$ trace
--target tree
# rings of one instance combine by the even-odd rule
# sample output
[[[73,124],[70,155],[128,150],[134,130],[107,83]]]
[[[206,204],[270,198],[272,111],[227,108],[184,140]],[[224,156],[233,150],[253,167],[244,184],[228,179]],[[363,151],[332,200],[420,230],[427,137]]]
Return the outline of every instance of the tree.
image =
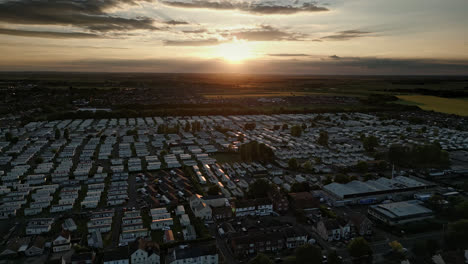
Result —
[[[307,125],[304,123],[303,122],[301,126],[302,130],[303,130],[307,129]]]
[[[298,183],[300,182],[295,182],[291,187],[291,191],[292,193],[303,192],[309,192],[311,188],[310,189],[310,185],[306,182]]]
[[[240,133],[237,138],[237,141],[244,142],[244,135]]]
[[[341,264],[343,263],[342,259],[335,250],[331,251],[330,251],[327,257],[328,264]]]
[[[455,206],[455,210],[457,214],[460,218],[468,219],[468,200],[466,200],[464,201],[459,203]]]
[[[367,162],[363,161],[359,161],[356,166],[357,171],[362,172],[360,173],[364,173],[368,171],[368,166]]]
[[[368,137],[364,137],[362,142],[365,150],[370,152],[374,151],[375,147],[377,147],[379,144],[378,139],[374,136],[372,135]]]
[[[308,244],[306,244],[296,249],[296,254],[295,252],[296,258],[296,263],[308,263],[321,264],[322,262],[322,256],[320,248],[317,248],[319,247]]]
[[[298,165],[298,163],[296,159],[295,158],[291,158],[290,160],[289,158],[288,164],[288,168],[293,170],[296,169],[297,169]]]
[[[12,137],[12,133],[10,132],[6,132],[5,135],[5,140],[7,141],[11,141],[13,136]]]
[[[259,253],[255,258],[250,261],[249,260],[249,264],[271,264],[273,263],[268,256],[264,255],[266,254]]]
[[[248,191],[248,196],[254,198],[262,198],[267,197],[269,192],[271,191],[272,187],[270,184],[270,183],[263,179],[259,179],[254,182],[255,183],[250,184]]]
[[[69,140],[69,130],[70,129],[66,128],[65,127],[63,135],[66,140]]]
[[[450,224],[448,229],[448,233],[446,239],[446,241],[451,247],[461,249],[465,249],[468,245],[468,219],[464,219]]]
[[[296,125],[292,127],[291,128],[291,132],[290,132],[292,136],[296,137],[300,137],[302,133],[302,128],[300,126]]]
[[[274,125],[273,130],[278,130],[282,127],[280,125]]]
[[[395,240],[391,242],[390,241],[389,245],[395,253],[396,252],[402,252],[403,250],[403,246],[397,241]]]
[[[247,123],[244,125],[244,129],[247,130],[254,130],[256,128],[256,124],[254,123]]]
[[[190,132],[191,127],[190,122],[186,122],[184,129],[185,132]]]
[[[321,131],[319,135],[319,137],[317,141],[317,143],[323,146],[328,146],[328,139],[329,141],[328,132],[326,131]]]
[[[38,157],[35,159],[35,163],[38,164],[43,162],[43,158],[42,157]]]
[[[312,163],[310,161],[306,161],[303,165],[304,169],[308,171],[311,171],[313,168]]]
[[[289,128],[288,124],[283,124],[282,129],[283,130],[287,130]]]
[[[428,251],[430,255],[432,255],[436,254],[440,247],[440,246],[437,240],[432,239],[428,239],[425,244]]]
[[[218,185],[214,185],[210,187],[209,188],[207,192],[209,195],[217,195],[219,194],[221,190],[219,186]]]
[[[348,175],[344,174],[336,174],[334,178],[334,182],[341,183],[341,184],[345,184],[349,182],[350,182],[350,177]]]
[[[60,139],[61,135],[61,133],[59,129],[57,129],[59,128],[55,129],[55,139]]]
[[[348,245],[347,248],[350,255],[354,258],[362,258],[366,256],[372,255],[372,250],[369,245],[369,244],[365,239],[361,237],[356,237],[358,238],[354,238]]]

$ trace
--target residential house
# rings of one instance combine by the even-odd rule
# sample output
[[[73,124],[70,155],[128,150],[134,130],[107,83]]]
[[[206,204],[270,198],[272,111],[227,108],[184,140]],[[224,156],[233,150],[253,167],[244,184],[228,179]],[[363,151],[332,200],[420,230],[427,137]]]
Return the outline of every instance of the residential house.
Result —
[[[188,264],[186,263],[195,264],[218,264],[218,255],[216,245],[213,243],[202,243],[200,244],[193,244],[189,246],[182,245],[174,248],[170,248],[166,257],[166,264]]]
[[[331,219],[325,218],[318,221],[316,229],[317,233],[319,234],[321,238],[327,241],[338,241],[344,239],[349,239],[351,236],[351,228],[348,222],[342,219]]]
[[[273,206],[272,202],[268,199],[264,198],[265,199],[256,199],[244,200],[236,201],[234,207],[236,217],[251,216],[263,216],[272,214],[273,210]]]
[[[289,195],[291,199],[291,203],[292,207],[296,210],[313,210],[318,209],[320,205],[320,201],[316,198],[309,192],[300,192],[298,193],[290,193]]]
[[[140,238],[129,244],[129,248],[130,262],[132,264],[160,264],[160,252],[159,245],[156,243],[146,239]]]
[[[66,251],[71,249],[71,236],[69,231],[62,231],[62,232],[53,242],[53,252],[59,252]]]
[[[213,219],[220,220],[229,219],[233,217],[233,211],[231,207],[214,207],[216,208],[212,208],[212,211]]]
[[[44,237],[40,236],[36,236],[34,240],[32,242],[29,248],[25,251],[25,255],[29,257],[34,256],[42,255],[44,251],[46,241]]]
[[[192,210],[195,216],[204,220],[211,220],[212,218],[212,210],[210,206],[206,203],[203,200],[200,195],[193,195],[190,199],[189,201],[191,210]]]
[[[282,214],[282,213],[286,213],[289,209],[289,202],[286,196],[281,194],[282,193],[278,190],[274,190],[274,191],[269,192],[268,196],[270,200],[271,200],[273,204],[273,208],[275,212]]]
[[[71,257],[71,264],[92,264],[94,260],[95,255],[91,252],[86,252],[82,253],[78,253],[80,254],[74,253]]]

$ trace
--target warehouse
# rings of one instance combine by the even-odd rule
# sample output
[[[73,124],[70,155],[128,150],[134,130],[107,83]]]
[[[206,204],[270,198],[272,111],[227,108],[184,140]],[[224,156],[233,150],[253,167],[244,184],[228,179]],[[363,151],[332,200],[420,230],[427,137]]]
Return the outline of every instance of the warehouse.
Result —
[[[394,225],[403,224],[411,222],[418,221],[434,217],[433,211],[429,209],[420,205],[420,201],[414,200],[410,200],[412,201],[407,201],[391,203],[375,205],[370,206],[368,210],[369,215],[389,225]]]

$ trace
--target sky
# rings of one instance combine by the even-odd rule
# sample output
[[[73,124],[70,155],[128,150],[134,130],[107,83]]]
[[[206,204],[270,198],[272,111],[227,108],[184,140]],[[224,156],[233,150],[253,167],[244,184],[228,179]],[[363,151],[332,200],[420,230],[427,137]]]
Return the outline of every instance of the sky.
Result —
[[[234,0],[0,0],[0,71],[164,72],[282,74],[336,75],[340,74],[375,75],[468,75],[468,0]]]

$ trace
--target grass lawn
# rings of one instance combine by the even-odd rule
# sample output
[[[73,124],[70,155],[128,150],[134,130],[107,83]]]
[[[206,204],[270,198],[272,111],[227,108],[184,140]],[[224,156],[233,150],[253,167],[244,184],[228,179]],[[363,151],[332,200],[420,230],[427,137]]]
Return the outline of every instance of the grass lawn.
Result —
[[[445,98],[433,96],[417,95],[403,95],[397,97],[401,100],[397,103],[409,105],[416,105],[425,110],[432,110],[438,112],[446,113],[451,114],[456,114],[462,116],[468,116],[468,99],[466,98],[455,99],[449,98]]]

